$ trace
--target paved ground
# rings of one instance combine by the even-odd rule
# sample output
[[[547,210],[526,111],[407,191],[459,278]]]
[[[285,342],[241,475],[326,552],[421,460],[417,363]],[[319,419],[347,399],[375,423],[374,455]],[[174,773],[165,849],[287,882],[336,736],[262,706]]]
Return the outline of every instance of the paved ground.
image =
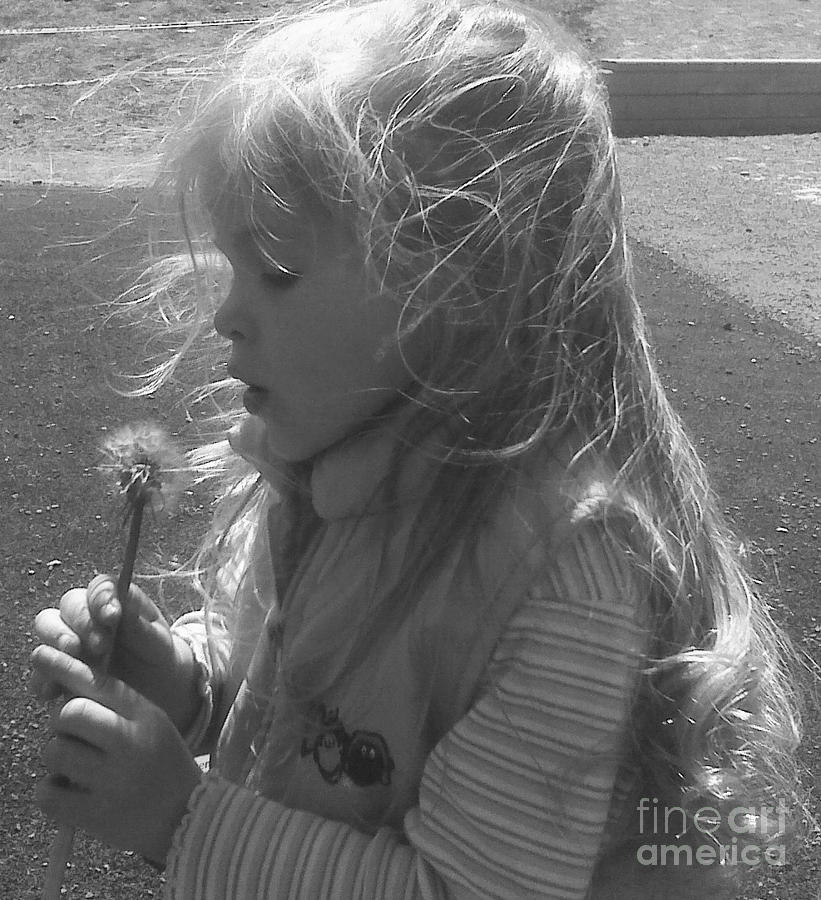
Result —
[[[5,389],[0,444],[6,466],[0,474],[0,493],[5,502],[0,599],[5,615],[0,647],[5,683],[0,702],[0,747],[7,751],[0,829],[0,884],[15,885],[15,899],[35,900],[51,830],[30,805],[46,714],[25,693],[25,672],[33,613],[118,556],[117,537],[110,527],[110,501],[93,486],[93,451],[105,426],[148,415],[169,417],[172,427],[183,419],[171,396],[131,403],[115,396],[103,385],[107,361],[131,358],[133,337],[115,332],[101,332],[96,300],[112,296],[121,264],[137,261],[133,251],[143,227],[118,229],[130,210],[134,192],[0,186],[0,351]],[[821,365],[815,344],[756,312],[657,249],[635,246],[639,291],[653,335],[664,380],[713,474],[715,485],[748,550],[751,563],[778,615],[809,660],[821,665],[821,610],[817,607],[821,577],[821,503],[819,499],[818,400],[821,395]],[[159,896],[160,881],[138,861],[82,839],[68,884],[72,897],[125,898]],[[811,900],[821,883],[821,834],[806,849],[793,855],[786,868],[755,873],[746,900]],[[809,709],[804,755],[809,783],[820,787],[818,760],[821,755],[821,724],[814,708]],[[184,544],[204,522],[202,508],[191,501],[171,537]],[[91,235],[107,236],[91,246],[82,242]]]

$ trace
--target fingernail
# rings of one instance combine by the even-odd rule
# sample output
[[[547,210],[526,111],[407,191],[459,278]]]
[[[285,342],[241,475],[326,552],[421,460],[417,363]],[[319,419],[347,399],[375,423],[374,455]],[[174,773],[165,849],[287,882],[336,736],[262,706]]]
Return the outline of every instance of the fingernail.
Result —
[[[117,605],[112,601],[108,601],[101,609],[102,616],[104,620],[109,621],[113,619],[117,616],[119,609]]]
[[[57,641],[56,645],[57,649],[63,652],[68,652],[69,648],[72,644],[72,640],[70,636],[66,635],[60,637]]]

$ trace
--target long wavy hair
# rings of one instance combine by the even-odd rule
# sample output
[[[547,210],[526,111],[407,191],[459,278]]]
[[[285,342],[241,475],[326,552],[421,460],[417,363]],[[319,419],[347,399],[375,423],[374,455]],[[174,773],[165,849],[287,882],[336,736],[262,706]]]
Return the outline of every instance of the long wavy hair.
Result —
[[[403,452],[435,434],[442,463],[420,520],[424,524],[408,565],[404,603],[456,539],[471,535],[521,468],[572,433],[584,436],[579,458],[590,452],[604,454],[618,472],[611,495],[588,514],[606,519],[627,514],[636,525],[624,547],[652,580],[652,644],[636,707],[634,744],[656,796],[674,799],[689,808],[769,805],[795,795],[796,700],[786,663],[789,647],[744,570],[734,536],[722,519],[701,463],[661,388],[634,293],[607,96],[596,70],[552,21],[525,6],[468,0],[399,0],[322,8],[272,20],[231,42],[222,60],[218,82],[198,101],[190,121],[168,146],[168,182],[186,223],[196,298],[165,284],[134,294],[138,306],[153,300],[163,326],[184,335],[183,347],[148,372],[145,392],[167,379],[209,324],[222,269],[195,224],[195,207],[214,214],[225,195],[241,196],[258,251],[275,260],[276,237],[265,226],[269,213],[292,209],[307,194],[351,231],[373,283],[402,299],[398,346],[429,320],[435,346],[413,375],[394,472],[401,467]],[[223,500],[201,558],[215,568],[263,513],[267,488],[218,441],[198,453],[196,462],[222,476]],[[298,535],[311,532],[311,515],[302,468],[294,466],[282,489],[284,508]],[[236,405],[228,404],[221,426],[236,418]],[[771,822],[757,821],[765,843]]]

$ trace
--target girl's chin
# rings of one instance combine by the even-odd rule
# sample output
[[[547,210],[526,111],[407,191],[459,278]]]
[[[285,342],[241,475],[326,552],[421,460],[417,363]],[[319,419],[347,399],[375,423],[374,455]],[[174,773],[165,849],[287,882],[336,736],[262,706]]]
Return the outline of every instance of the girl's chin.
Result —
[[[289,428],[280,422],[274,421],[270,415],[263,411],[253,414],[265,424],[265,441],[268,453],[274,458],[287,463],[298,463],[308,461],[325,449],[326,445],[322,435],[308,434],[297,428]]]
[[[322,427],[302,429],[296,426],[291,427],[275,420],[264,413],[258,417],[264,422],[267,448],[272,457],[287,463],[303,463],[316,458],[336,445],[349,438],[350,431],[338,431]]]
[[[316,452],[312,446],[311,436],[304,434],[297,428],[289,427],[275,413],[271,405],[269,392],[262,388],[250,387],[244,391],[242,398],[244,407],[252,416],[263,424],[265,429],[265,441],[267,452],[274,458],[290,463],[295,463],[308,459]]]

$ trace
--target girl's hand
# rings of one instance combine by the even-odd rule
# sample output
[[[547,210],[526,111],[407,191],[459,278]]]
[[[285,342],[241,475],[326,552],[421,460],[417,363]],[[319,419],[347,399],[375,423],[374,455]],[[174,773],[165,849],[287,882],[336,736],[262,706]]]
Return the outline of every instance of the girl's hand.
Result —
[[[32,663],[42,682],[54,684],[73,696],[52,719],[53,738],[44,750],[43,761],[50,774],[37,787],[35,800],[45,814],[59,823],[79,827],[117,848],[133,850],[161,866],[165,861],[176,829],[184,815],[190,795],[203,775],[166,713],[118,679],[95,671],[85,663],[52,647],[39,646],[32,653]]]
[[[167,621],[154,603],[138,588],[132,585],[129,590],[129,602],[124,615],[116,595],[116,588],[110,576],[101,575],[93,579],[87,589],[71,589],[61,597],[59,608],[42,610],[35,619],[35,633],[43,643],[92,664],[108,661],[110,673],[126,683],[165,711],[182,734],[198,711],[200,698],[196,690],[195,664],[190,648],[182,639],[173,635]],[[54,699],[60,692],[58,684],[44,680],[36,672],[31,687],[38,697],[45,700]]]

